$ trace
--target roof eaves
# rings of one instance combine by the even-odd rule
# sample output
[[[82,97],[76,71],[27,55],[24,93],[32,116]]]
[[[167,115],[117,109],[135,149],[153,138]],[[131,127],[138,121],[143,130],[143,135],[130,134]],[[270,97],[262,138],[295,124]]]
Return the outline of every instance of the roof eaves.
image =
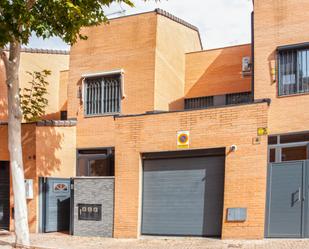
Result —
[[[189,28],[199,32],[199,29],[195,26],[175,16],[170,13],[159,8],[155,9],[155,11],[156,13],[166,17],[185,26]]]
[[[36,124],[38,126],[45,126],[62,127],[67,127],[76,126],[77,122],[76,120],[71,119],[69,120],[45,120],[37,121]]]
[[[170,13],[159,8],[158,8],[154,10],[154,12],[176,22],[197,32],[198,34],[201,47],[202,51],[203,50],[203,46],[200,33],[198,28],[195,26],[175,16]]]
[[[69,55],[70,51],[68,50],[63,50],[49,49],[45,49],[29,48],[21,48],[21,52],[28,53],[33,53],[50,54],[56,54]],[[6,47],[5,51],[9,51],[8,47],[7,49]]]
[[[23,122],[22,125],[32,125],[41,126],[58,127],[72,127],[76,126],[77,122],[77,120],[75,119],[70,119],[68,120],[43,120],[31,122]],[[0,121],[0,125],[8,125],[8,121]]]
[[[201,53],[213,51],[217,50],[230,49],[240,47],[250,46],[253,44],[249,43],[244,43],[246,44],[231,45],[222,47],[207,49],[199,51],[195,51],[186,53],[186,54],[190,54]]]

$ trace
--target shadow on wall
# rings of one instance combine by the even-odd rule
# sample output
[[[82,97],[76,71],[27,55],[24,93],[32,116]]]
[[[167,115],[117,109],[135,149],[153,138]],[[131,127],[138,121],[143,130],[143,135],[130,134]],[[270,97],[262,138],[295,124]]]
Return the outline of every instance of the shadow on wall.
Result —
[[[173,111],[184,110],[184,98],[185,100],[184,96],[183,98],[178,99],[170,103],[169,104],[169,111]]]
[[[7,88],[5,80],[5,71],[3,63],[2,63],[0,59],[0,121],[6,121],[7,119]]]
[[[40,176],[51,176],[57,174],[61,167],[61,158],[66,156],[65,152],[61,153],[63,145],[63,134],[58,132],[57,127],[42,126],[38,126],[34,123],[22,124],[22,132],[23,154],[25,178],[28,179],[33,179],[35,197],[37,194],[39,184],[38,180]],[[37,199],[35,198],[27,201],[29,213],[28,217],[29,221],[29,227],[32,232],[35,232],[38,218],[35,210],[37,209]],[[11,210],[12,210],[14,203],[11,201]],[[11,191],[11,199],[13,199],[13,194]],[[13,229],[13,222],[12,225],[11,229]]]
[[[22,127],[22,140],[23,158],[25,177],[30,178],[36,177],[35,176],[36,156],[36,145],[35,147],[36,139],[35,134],[36,128],[35,124],[23,124]]]
[[[64,104],[60,107],[58,112],[51,113],[47,113],[40,119],[45,120],[60,120],[61,118],[61,111],[67,111],[67,99]]]
[[[41,117],[42,120],[59,120],[60,118],[60,112],[55,112],[53,113],[48,113]]]
[[[3,98],[1,95],[3,94],[0,94],[0,121],[7,121],[8,119],[8,107],[6,98]],[[60,110],[59,112],[49,113],[46,114],[40,119],[45,120],[59,120],[60,118]],[[1,92],[1,87],[0,90]]]
[[[62,143],[64,138],[63,134],[61,134],[53,127],[47,127],[41,126],[43,127],[37,127],[36,138],[37,138],[36,143],[36,158],[37,172],[38,176],[50,176],[55,172],[60,170],[61,161],[58,156],[58,155],[62,149]],[[66,155],[61,155],[64,156]]]
[[[76,112],[76,116],[78,116],[81,111],[82,113],[83,109],[83,102],[82,98],[85,96],[82,96],[83,81],[81,78],[76,84],[77,91],[79,96],[77,96],[76,101],[75,108]]]
[[[2,98],[2,96],[0,96],[0,121],[7,121],[8,112],[7,109],[8,111],[7,107],[8,108],[6,99]],[[1,92],[1,88],[0,90]]]
[[[235,93],[251,91],[251,77],[242,77],[242,58],[251,55],[251,45],[240,45],[242,46],[228,47],[229,48],[211,50],[198,53],[192,53],[187,55],[185,96],[170,103],[169,106],[170,111],[183,110],[184,108],[184,98],[191,98],[207,96],[221,95],[231,93]]]
[[[66,111],[68,107],[67,101],[68,103],[67,99],[61,107],[60,106],[60,111]]]
[[[276,56],[276,51],[274,51],[268,56],[269,72],[269,78],[270,86],[272,86],[276,84],[277,83],[277,79],[276,64],[277,64],[276,59],[277,59]]]

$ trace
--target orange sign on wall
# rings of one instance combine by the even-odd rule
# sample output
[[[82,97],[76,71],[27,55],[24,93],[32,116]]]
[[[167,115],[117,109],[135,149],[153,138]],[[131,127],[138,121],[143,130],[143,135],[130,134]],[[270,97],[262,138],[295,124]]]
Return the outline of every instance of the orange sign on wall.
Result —
[[[190,135],[189,131],[178,131],[177,134],[177,148],[180,149],[184,149],[189,148],[189,141]]]

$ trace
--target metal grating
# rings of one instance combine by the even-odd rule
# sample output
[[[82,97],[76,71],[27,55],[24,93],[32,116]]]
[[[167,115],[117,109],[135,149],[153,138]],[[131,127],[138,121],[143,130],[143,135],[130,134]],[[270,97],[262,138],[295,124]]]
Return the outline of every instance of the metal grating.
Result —
[[[121,90],[120,83],[120,75],[115,75],[117,76],[113,76],[94,78],[87,78],[85,81],[85,115],[95,115],[115,113],[120,113],[120,98],[121,98],[120,94]]]
[[[203,97],[193,98],[185,99],[185,109],[194,109],[205,108],[210,107],[214,105],[214,96],[206,96],[208,97]]]
[[[309,92],[309,49],[291,49],[289,50],[285,50],[279,51],[279,57],[278,61],[279,65],[279,95],[287,95],[300,93]]]
[[[236,104],[247,103],[248,103],[252,101],[252,96],[250,92],[244,92],[240,93],[226,94],[226,105]]]

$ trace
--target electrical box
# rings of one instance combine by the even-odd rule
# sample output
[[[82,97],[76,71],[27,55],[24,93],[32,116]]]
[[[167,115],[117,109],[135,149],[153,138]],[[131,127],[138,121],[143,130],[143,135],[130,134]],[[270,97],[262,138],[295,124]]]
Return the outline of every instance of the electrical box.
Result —
[[[242,71],[243,73],[247,73],[251,72],[251,58],[249,57],[243,57],[242,60]]]
[[[238,221],[242,222],[246,221],[247,217],[247,208],[228,208],[227,211],[227,221]]]
[[[25,179],[25,187],[26,199],[33,199],[33,179]]]

